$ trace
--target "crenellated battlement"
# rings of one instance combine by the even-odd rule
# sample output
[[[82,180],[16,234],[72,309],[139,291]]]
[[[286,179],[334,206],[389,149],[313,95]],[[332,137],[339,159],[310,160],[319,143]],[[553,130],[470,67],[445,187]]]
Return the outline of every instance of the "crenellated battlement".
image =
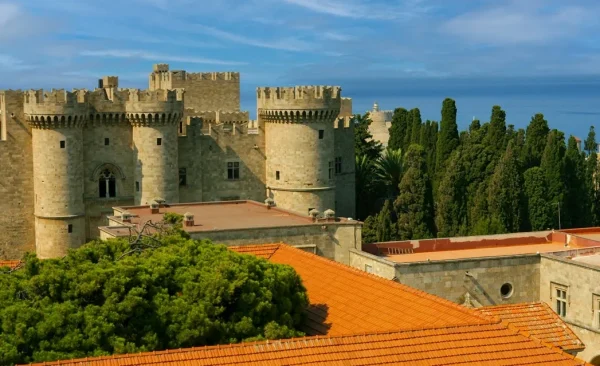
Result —
[[[78,122],[82,122],[87,114],[88,108],[88,92],[85,90],[75,90],[71,92],[62,89],[49,91],[39,90],[30,90],[23,92],[24,100],[24,111],[27,120],[31,123],[38,121],[46,123],[59,122],[65,120],[63,122],[74,121],[74,117],[78,117]]]
[[[209,72],[189,73],[183,70],[179,70],[175,71],[171,71],[170,74],[172,80],[187,80],[192,81],[205,80],[218,81],[216,80],[233,81],[239,81],[240,76],[239,72]]]
[[[123,94],[125,101],[130,103],[141,102],[171,102],[183,101],[184,93],[183,89],[179,89],[167,90],[163,89],[153,90],[127,89],[121,89],[121,93]]]
[[[221,123],[234,123],[238,124],[247,123],[249,120],[249,111],[234,111],[230,112],[216,111],[202,111],[196,112],[195,110],[192,114],[192,118],[200,118],[206,123],[220,124]]]
[[[334,129],[349,129],[354,127],[352,125],[353,117],[349,116],[343,116],[345,117],[340,117],[334,120]]]
[[[258,109],[281,110],[333,109],[339,112],[341,105],[341,88],[337,86],[297,86],[295,87],[261,87],[257,88],[257,103]]]

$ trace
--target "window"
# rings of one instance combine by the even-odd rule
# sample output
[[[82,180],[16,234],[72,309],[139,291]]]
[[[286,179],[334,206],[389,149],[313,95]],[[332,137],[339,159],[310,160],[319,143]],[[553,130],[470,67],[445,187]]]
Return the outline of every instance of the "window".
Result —
[[[179,122],[179,134],[182,135],[183,133],[183,122]]]
[[[275,177],[276,175],[276,180],[280,180],[280,171],[276,171]]]
[[[110,143],[109,138],[105,138],[104,140],[104,144],[105,146],[109,146]]]
[[[60,148],[63,149],[64,149],[66,145],[66,141],[62,140],[60,142]]]
[[[116,179],[114,175],[110,170],[106,169],[101,173],[98,181],[99,193],[99,198],[105,198],[116,197]]]
[[[371,265],[367,264],[365,264],[365,271],[368,273],[373,273],[373,269]]]
[[[227,165],[227,179],[230,180],[235,180],[239,179],[239,162],[228,162]]]
[[[187,184],[187,177],[186,168],[179,168],[179,185],[182,186],[186,186]]]
[[[551,283],[551,300],[554,296],[555,304],[555,310],[558,315],[562,317],[565,317],[567,313],[568,299],[568,287],[562,285]]]
[[[73,226],[72,224],[68,224],[68,233],[72,233],[73,231]]]
[[[513,294],[513,285],[510,283],[505,283],[500,287],[500,291],[502,298],[506,299],[510,298]]]
[[[140,185],[139,181],[136,181],[135,184],[136,192],[139,192],[140,190]]]
[[[324,130],[319,130],[319,139],[323,139],[324,137]]]
[[[157,138],[157,144],[158,146],[162,145],[162,138]]]
[[[329,161],[331,162],[328,162],[328,173],[329,179],[333,179],[333,162]]]
[[[342,170],[342,158],[340,157],[336,157],[335,160],[335,174],[337,175],[341,174]]]

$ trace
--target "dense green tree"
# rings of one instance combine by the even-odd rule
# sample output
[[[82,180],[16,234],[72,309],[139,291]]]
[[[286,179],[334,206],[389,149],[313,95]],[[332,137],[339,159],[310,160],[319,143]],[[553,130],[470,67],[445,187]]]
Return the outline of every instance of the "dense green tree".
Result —
[[[175,232],[167,235],[156,235],[131,242],[127,240],[95,241],[71,252],[64,258],[40,260],[33,255],[25,256],[25,266],[17,271],[0,270],[0,364],[25,363],[177,348],[236,342],[252,339],[267,339],[303,335],[297,330],[304,322],[308,298],[300,278],[291,267],[275,264],[254,256],[237,254],[220,245],[188,239]]]
[[[579,146],[574,136],[570,136],[565,156],[564,169],[565,195],[562,222],[563,227],[569,228],[576,227],[584,227],[591,225],[591,204],[588,190],[586,184],[586,172],[585,155],[579,150]]]
[[[504,154],[496,167],[494,174],[490,180],[488,202],[488,207],[489,213],[492,218],[497,218],[502,225],[504,232],[516,232],[521,228],[523,203],[523,190],[519,166],[518,159],[513,149],[513,143],[510,141]]]
[[[394,150],[388,147],[382,156],[375,162],[375,171],[377,178],[381,184],[387,191],[387,198],[395,199],[399,192],[399,185],[402,174],[402,170],[403,158],[401,150]]]
[[[584,149],[587,153],[589,156],[592,152],[596,152],[598,148],[597,146],[595,130],[594,126],[590,126],[589,132],[587,137],[584,143]]]
[[[378,159],[383,149],[382,145],[377,141],[373,140],[373,136],[369,131],[369,126],[372,122],[369,113],[365,113],[364,115],[357,114],[354,116],[355,132],[355,155],[360,157],[364,156],[373,161]]]
[[[448,161],[448,167],[439,186],[438,195],[435,208],[435,218],[437,233],[437,237],[450,237],[467,234],[466,221],[466,207],[467,201],[466,189],[467,191],[466,177],[460,148],[453,153]]]
[[[378,183],[375,179],[376,173],[374,162],[365,155],[359,156],[355,156],[355,190],[356,214],[358,219],[363,220],[367,218],[373,211],[377,199]]]
[[[446,98],[443,102],[441,114],[442,118],[440,124],[436,149],[436,172],[440,172],[443,168],[446,161],[454,150],[458,147],[459,143],[457,123],[456,121],[457,111],[456,105],[454,99]]]
[[[548,200],[545,177],[544,173],[540,167],[534,167],[527,170],[524,174],[524,190],[526,203],[527,223],[525,230],[539,231],[548,229],[551,225],[552,221],[552,213],[551,206]]]
[[[426,163],[428,176],[432,179],[435,175],[435,169],[437,137],[438,133],[438,126],[437,122],[427,120],[423,125],[421,129],[420,139],[419,144],[425,149],[426,155]]]
[[[417,144],[412,144],[408,149],[405,158],[405,168],[407,169],[400,183],[400,193],[395,202],[394,207],[398,217],[398,234],[401,240],[411,239],[430,238],[434,235],[434,226],[433,201],[431,185],[429,178],[426,171],[424,148]]]
[[[400,150],[405,151],[404,143],[405,143],[406,136],[411,134],[413,130],[409,129],[411,119],[408,111],[404,108],[395,108],[392,118],[391,126],[389,129],[389,134],[388,147],[395,150],[402,149]]]
[[[382,209],[377,216],[376,223],[376,236],[377,242],[384,242],[389,241],[395,239],[395,231],[394,224],[392,221],[392,209],[390,201],[386,200]]]
[[[542,156],[540,167],[544,173],[547,187],[548,199],[551,205],[564,206],[565,183],[564,178],[564,158],[566,149],[564,139],[564,134],[555,129],[549,132],[547,136],[547,141]],[[559,228],[559,219],[558,214],[553,217],[552,228]]]
[[[549,131],[548,122],[545,120],[543,114],[539,113],[533,116],[526,130],[526,135],[524,159],[525,167],[528,168],[540,165],[542,157],[547,142],[547,138]]]
[[[500,108],[502,107],[495,105],[497,106],[493,106],[489,126],[487,132],[485,144],[493,153],[494,157],[498,157],[502,155],[506,148],[505,142],[506,138],[507,129],[506,128],[506,115],[505,111]]]
[[[368,216],[364,221],[362,229],[362,244],[368,244],[377,242],[377,216]]]
[[[411,132],[410,134],[410,138],[405,140],[404,148],[408,147],[413,143],[420,143],[420,132],[422,124],[421,114],[419,108],[414,108],[409,111],[410,125]]]

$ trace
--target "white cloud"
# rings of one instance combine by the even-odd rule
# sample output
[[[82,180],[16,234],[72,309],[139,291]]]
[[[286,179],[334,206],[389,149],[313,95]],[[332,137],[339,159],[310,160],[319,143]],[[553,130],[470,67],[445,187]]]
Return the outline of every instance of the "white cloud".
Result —
[[[314,46],[308,42],[295,38],[284,38],[266,41],[248,37],[220,30],[216,28],[201,25],[197,25],[192,28],[206,34],[211,35],[215,37],[233,42],[257,47],[281,50],[290,51],[305,51],[310,49]]]
[[[2,69],[15,70],[24,70],[31,69],[34,67],[33,66],[25,64],[23,61],[12,56],[3,54],[0,54],[0,66]]]
[[[452,19],[443,24],[441,30],[473,42],[496,44],[509,44],[554,42],[559,38],[569,37],[577,33],[590,17],[590,11],[583,8],[572,6],[566,6],[558,9],[553,12],[543,11],[532,6],[520,6],[516,3],[510,3],[510,5],[466,13]]]
[[[80,56],[95,57],[129,58],[137,58],[154,61],[161,61],[191,63],[220,65],[229,65],[233,66],[238,65],[245,65],[245,62],[240,62],[223,60],[198,57],[174,56],[172,55],[157,54],[139,50],[121,50],[116,49],[112,50],[106,50],[94,51],[88,50],[80,52]]]
[[[407,0],[394,5],[387,2],[372,2],[353,0],[283,0],[284,2],[311,10],[316,12],[341,17],[360,19],[371,19],[390,20],[413,17],[428,10],[428,8],[421,5],[422,0]]]

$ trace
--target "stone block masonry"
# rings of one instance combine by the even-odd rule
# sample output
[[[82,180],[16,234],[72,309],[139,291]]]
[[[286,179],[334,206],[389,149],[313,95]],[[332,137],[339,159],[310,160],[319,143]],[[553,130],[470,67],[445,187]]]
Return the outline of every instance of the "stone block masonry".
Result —
[[[158,64],[150,75],[148,90],[119,88],[118,76],[103,76],[94,90],[58,90],[0,91],[0,170],[5,174],[0,186],[0,208],[4,214],[0,218],[0,229],[7,233],[0,240],[0,257],[18,258],[26,251],[36,250],[44,258],[60,256],[100,234],[98,227],[106,225],[113,206],[149,204],[158,199],[171,203],[248,199],[262,202],[271,194],[277,206],[306,215],[312,207],[322,212],[331,209],[344,216],[354,216],[354,182],[353,129],[350,122],[352,103],[350,98],[341,98],[341,88],[322,86],[261,88],[257,89],[258,120],[250,121],[248,112],[239,110],[239,72],[188,73],[184,71],[169,71],[169,65]],[[342,112],[346,122],[337,122]]]

